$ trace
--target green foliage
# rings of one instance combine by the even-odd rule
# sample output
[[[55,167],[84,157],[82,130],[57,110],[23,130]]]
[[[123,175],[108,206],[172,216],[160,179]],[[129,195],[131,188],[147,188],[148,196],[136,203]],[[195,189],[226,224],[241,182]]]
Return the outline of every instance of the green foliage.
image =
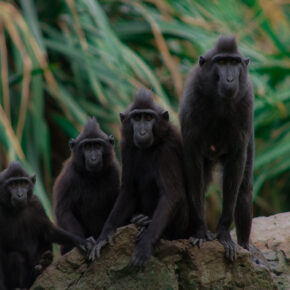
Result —
[[[290,135],[289,50],[289,15],[281,2],[268,0],[258,1],[228,1],[224,0],[212,1],[167,0],[137,1],[124,0],[120,1],[74,0],[43,1],[21,0],[16,2],[10,1],[0,1],[0,46],[1,58],[0,109],[0,167],[4,168],[12,160],[19,159],[30,172],[34,171],[38,176],[37,191],[47,211],[51,213],[51,194],[52,182],[58,172],[51,160],[56,154],[64,158],[61,146],[52,142],[60,130],[66,139],[75,137],[89,116],[96,116],[103,129],[119,138],[119,112],[124,110],[131,101],[135,90],[141,86],[150,87],[156,95],[156,100],[170,111],[172,120],[177,123],[178,104],[186,76],[200,54],[214,45],[219,34],[234,34],[244,55],[251,58],[250,72],[256,94],[255,116],[256,150],[254,197],[258,210],[267,213],[288,210],[287,201],[290,184],[289,179],[290,161]]]

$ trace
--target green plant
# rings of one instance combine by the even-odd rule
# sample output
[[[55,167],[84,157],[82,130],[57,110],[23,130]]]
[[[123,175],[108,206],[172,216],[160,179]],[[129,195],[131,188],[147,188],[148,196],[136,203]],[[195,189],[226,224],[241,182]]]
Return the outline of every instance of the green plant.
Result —
[[[231,33],[236,36],[243,54],[251,58],[250,72],[256,95],[255,115],[256,149],[254,199],[257,212],[266,213],[289,210],[288,201],[290,158],[290,135],[289,50],[289,15],[283,2],[266,0],[229,1],[223,0],[214,1],[164,0],[132,1],[128,0],[116,1],[75,0],[43,1],[20,0],[15,3],[11,1],[0,1],[0,38],[1,60],[0,104],[0,166],[4,167],[13,159],[21,159],[27,168],[36,172],[39,180],[37,191],[45,205],[47,211],[51,213],[50,196],[52,182],[60,167],[50,161],[57,154],[63,159],[63,151],[54,140],[60,130],[65,133],[65,139],[75,137],[89,115],[95,115],[104,130],[119,138],[119,113],[131,102],[135,89],[143,85],[152,89],[161,105],[169,109],[173,120],[177,123],[177,110],[185,78],[198,56],[214,44],[218,35]],[[55,13],[49,12],[49,5],[54,5]],[[217,190],[211,190],[209,198]]]

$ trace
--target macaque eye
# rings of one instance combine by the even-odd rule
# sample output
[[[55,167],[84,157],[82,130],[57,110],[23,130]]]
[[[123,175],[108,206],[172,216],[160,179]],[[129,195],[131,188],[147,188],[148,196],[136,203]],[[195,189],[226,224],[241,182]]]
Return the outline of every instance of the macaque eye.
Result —
[[[89,150],[91,147],[92,146],[88,143],[87,142],[84,146],[84,150]]]
[[[135,114],[137,115],[134,115],[133,119],[136,121],[140,121],[141,119],[141,115],[139,114]]]
[[[22,187],[24,187],[28,184],[24,181],[23,181],[18,184]]]
[[[16,188],[17,187],[17,183],[16,182],[12,182],[11,184],[10,182],[10,187],[12,188]]]
[[[22,182],[20,181],[13,181],[15,182],[11,182],[9,185],[9,188],[13,189],[17,189],[15,188],[22,186]]]
[[[238,60],[233,59],[232,61],[231,59],[231,64],[233,65],[237,65],[238,64]]]
[[[101,148],[101,144],[97,143],[94,143],[94,148],[96,149],[100,149]]]
[[[220,59],[216,62],[220,65],[225,65],[226,63],[226,61],[222,59]]]
[[[153,118],[151,114],[145,114],[145,120],[147,121],[151,121]]]

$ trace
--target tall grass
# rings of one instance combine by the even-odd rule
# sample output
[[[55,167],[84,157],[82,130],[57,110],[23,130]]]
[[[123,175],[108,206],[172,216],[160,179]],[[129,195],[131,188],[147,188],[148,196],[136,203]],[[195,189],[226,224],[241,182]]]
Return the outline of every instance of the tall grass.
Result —
[[[16,2],[10,1],[0,1],[0,50],[1,54],[0,117],[0,167],[4,168],[11,160],[19,159],[30,172],[36,172],[38,179],[36,190],[47,210],[51,214],[51,190],[54,178],[59,170],[59,166],[68,152],[65,143],[69,137],[75,137],[89,116],[96,116],[103,129],[119,138],[119,114],[132,100],[134,91],[142,85],[152,89],[158,102],[169,110],[173,121],[177,123],[177,110],[186,76],[199,55],[215,44],[218,34],[235,34],[242,52],[251,59],[250,72],[255,91],[255,115],[256,149],[254,197],[257,213],[268,214],[274,212],[289,210],[290,131],[289,54],[289,16],[286,12],[286,1],[255,0],[239,1],[191,1],[187,0],[109,1],[81,0],[41,1],[21,0]],[[215,212],[219,210],[219,199],[214,188],[209,195],[209,204]]]

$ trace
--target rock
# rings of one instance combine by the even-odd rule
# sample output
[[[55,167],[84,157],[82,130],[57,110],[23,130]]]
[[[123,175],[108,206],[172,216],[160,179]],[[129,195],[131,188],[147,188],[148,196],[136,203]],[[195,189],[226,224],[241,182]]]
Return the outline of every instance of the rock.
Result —
[[[254,244],[261,249],[270,249],[276,252],[282,251],[286,258],[289,263],[290,259],[290,212],[286,213],[282,213],[268,217],[260,217],[253,219],[251,239]]]
[[[253,244],[260,249],[264,256],[267,260],[269,264],[270,268],[273,273],[273,278],[276,284],[279,289],[290,289],[290,212],[286,213],[282,213],[268,217],[260,217],[253,219],[251,238]]]
[[[155,247],[154,255],[147,264],[143,272],[134,272],[129,267],[132,253],[135,246],[135,239],[137,232],[135,226],[131,225],[119,229],[114,237],[115,244],[102,249],[101,258],[89,265],[76,248],[50,265],[37,279],[31,289],[126,289],[225,289],[276,289],[271,273],[267,267],[258,265],[252,262],[251,253],[239,247],[238,258],[233,264],[224,259],[224,249],[221,244],[216,241],[204,243],[200,249],[191,245],[188,240],[181,240],[171,241],[161,240]],[[275,255],[270,257],[275,260]]]

